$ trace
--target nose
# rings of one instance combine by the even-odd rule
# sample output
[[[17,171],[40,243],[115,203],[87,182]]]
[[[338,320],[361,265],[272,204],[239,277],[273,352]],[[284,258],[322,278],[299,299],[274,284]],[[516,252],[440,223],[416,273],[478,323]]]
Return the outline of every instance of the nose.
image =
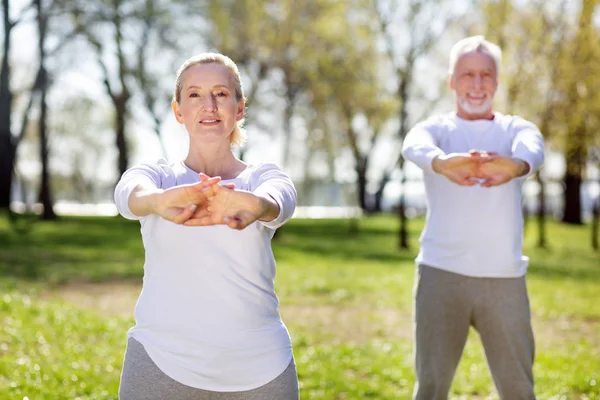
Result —
[[[481,85],[482,81],[482,77],[480,75],[476,74],[474,80],[474,84],[476,88],[479,88]]]
[[[216,110],[216,99],[212,96],[206,96],[203,105],[203,109],[207,111],[212,111]]]

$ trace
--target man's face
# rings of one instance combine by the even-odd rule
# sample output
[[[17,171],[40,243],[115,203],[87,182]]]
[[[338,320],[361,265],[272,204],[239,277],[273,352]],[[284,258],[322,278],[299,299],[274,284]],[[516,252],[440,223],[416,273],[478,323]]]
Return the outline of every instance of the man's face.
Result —
[[[450,87],[455,93],[458,111],[459,116],[466,119],[483,119],[492,117],[492,109],[493,99],[497,89],[497,70],[493,59],[489,54],[477,51],[473,51],[462,55],[457,62],[450,80]]]

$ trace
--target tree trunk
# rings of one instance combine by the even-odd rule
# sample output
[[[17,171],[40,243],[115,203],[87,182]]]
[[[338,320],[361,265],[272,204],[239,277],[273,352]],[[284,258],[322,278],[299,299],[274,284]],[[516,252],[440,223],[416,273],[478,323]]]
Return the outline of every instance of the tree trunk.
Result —
[[[582,224],[581,211],[581,193],[582,175],[585,165],[586,151],[583,147],[583,131],[584,127],[580,127],[570,135],[570,146],[568,146],[565,153],[566,157],[566,170],[563,182],[564,184],[564,205],[562,222],[572,224]]]
[[[288,88],[286,99],[286,105],[284,113],[283,130],[283,158],[282,167],[285,171],[289,167],[290,163],[291,141],[292,136],[291,131],[291,120],[293,115],[295,99],[295,95],[292,90]]]
[[[358,181],[358,199],[360,208],[364,211],[368,211],[367,206],[366,198],[367,194],[366,188],[367,182],[366,174],[367,166],[367,160],[364,158],[359,158],[355,161],[357,162],[356,170]]]
[[[592,248],[596,251],[600,250],[599,237],[598,238],[599,232],[600,206],[600,196],[596,200],[592,209],[591,239]]]
[[[565,188],[564,199],[565,201],[562,222],[572,224],[582,224],[581,213],[581,200],[580,191],[582,180],[581,176],[567,172],[564,178],[564,184]]]
[[[9,0],[2,0],[2,11],[4,31],[3,54],[0,75],[0,209],[9,209],[10,205],[13,173],[16,153],[16,145],[12,135],[11,126],[12,104],[12,93],[10,89],[10,68],[9,63],[11,32],[13,25],[10,20],[9,9]]]
[[[40,147],[40,159],[42,167],[40,185],[39,200],[43,206],[42,217],[43,220],[56,220],[56,214],[54,213],[51,192],[49,165],[49,154],[47,124],[47,92],[49,84],[47,71],[45,67],[46,58],[45,47],[44,49],[47,27],[47,18],[42,7],[41,0],[36,0],[35,3],[37,11],[38,29],[38,53],[40,65],[40,79],[39,83],[40,97],[40,112],[39,125]]]
[[[410,248],[408,240],[408,220],[406,216],[406,208],[405,195],[406,179],[403,174],[401,181],[402,192],[399,199],[398,210],[399,220],[400,222],[398,242],[400,249],[408,249]]]
[[[538,170],[536,174],[536,180],[539,184],[538,205],[537,216],[538,234],[538,238],[537,247],[542,248],[547,248],[546,231],[546,208],[545,187],[545,183],[542,178]]]
[[[406,186],[406,175],[404,169],[404,159],[401,157],[399,161],[399,167],[402,173],[401,184],[401,194],[398,208],[400,224],[399,233],[399,245],[400,249],[409,249],[408,234],[408,220],[406,216],[405,190]],[[401,100],[400,112],[399,115],[400,119],[399,138],[403,141],[408,131],[407,110],[407,105],[409,94],[409,87],[412,82],[412,67],[405,75],[398,74],[402,79],[398,89],[398,96]],[[410,65],[414,65],[412,61]]]
[[[384,192],[386,185],[390,182],[391,178],[390,173],[389,175],[388,171],[384,171],[384,174],[381,181],[378,189],[376,193],[375,194],[373,210],[375,212],[381,212],[383,207],[383,198]]]
[[[118,165],[119,179],[127,169],[129,163],[128,156],[128,146],[125,134],[125,126],[127,114],[126,106],[128,98],[125,90],[115,101],[116,121],[116,144],[118,151]]]
[[[12,186],[13,170],[15,159],[16,149],[13,142],[11,131],[3,127],[0,130],[0,209],[9,209],[11,198],[11,190]]]
[[[401,171],[401,194],[399,199],[398,210],[399,219],[400,225],[398,235],[398,244],[401,249],[408,249],[410,248],[408,236],[408,220],[406,216],[406,201],[405,197],[406,183],[406,174],[404,168],[405,163],[403,157],[399,161],[399,167]]]
[[[44,67],[42,65],[42,77],[40,113],[39,127],[40,143],[40,158],[42,167],[40,185],[39,200],[43,207],[42,220],[56,220],[56,215],[53,209],[53,204],[51,192],[51,188],[49,168],[49,153],[47,127],[47,103],[46,99],[47,91],[47,73]]]

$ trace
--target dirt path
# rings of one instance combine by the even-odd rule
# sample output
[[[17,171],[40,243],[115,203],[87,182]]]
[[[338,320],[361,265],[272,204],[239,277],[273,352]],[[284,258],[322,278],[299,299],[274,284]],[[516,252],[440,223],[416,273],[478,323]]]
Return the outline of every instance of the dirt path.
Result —
[[[280,311],[285,322],[292,331],[297,327],[307,332],[315,333],[324,342],[364,342],[378,338],[397,338],[410,339],[412,335],[411,315],[392,308],[373,308],[368,305],[362,306],[314,305],[308,306],[283,304]],[[83,309],[91,309],[100,314],[109,317],[117,317],[128,318],[133,316],[133,312],[141,287],[139,283],[123,282],[105,282],[101,283],[84,283],[70,284],[53,289],[43,295],[52,298],[63,300]],[[600,320],[594,319],[580,320],[572,320],[564,316],[554,319],[539,320],[534,317],[534,329],[538,343],[548,346],[566,341],[579,340],[584,339],[594,344],[596,348],[600,348]]]

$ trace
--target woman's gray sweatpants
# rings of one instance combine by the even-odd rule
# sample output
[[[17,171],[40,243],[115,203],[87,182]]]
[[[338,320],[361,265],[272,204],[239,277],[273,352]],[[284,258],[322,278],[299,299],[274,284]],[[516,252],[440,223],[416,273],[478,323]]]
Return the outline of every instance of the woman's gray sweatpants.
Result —
[[[534,340],[525,277],[511,278],[479,278],[464,276],[420,264],[415,284],[415,361],[417,380],[413,397],[418,400],[446,399],[458,364],[465,346],[470,326],[474,327],[479,333],[494,382],[501,398],[506,400],[535,399],[533,374]]]
[[[129,338],[122,371],[119,392],[119,400],[222,400],[298,400],[299,396],[297,373],[293,359],[286,370],[275,379],[260,387],[249,391],[227,392],[217,392],[204,390],[191,387],[182,384],[169,377],[158,368],[148,355],[143,346],[133,338]]]

